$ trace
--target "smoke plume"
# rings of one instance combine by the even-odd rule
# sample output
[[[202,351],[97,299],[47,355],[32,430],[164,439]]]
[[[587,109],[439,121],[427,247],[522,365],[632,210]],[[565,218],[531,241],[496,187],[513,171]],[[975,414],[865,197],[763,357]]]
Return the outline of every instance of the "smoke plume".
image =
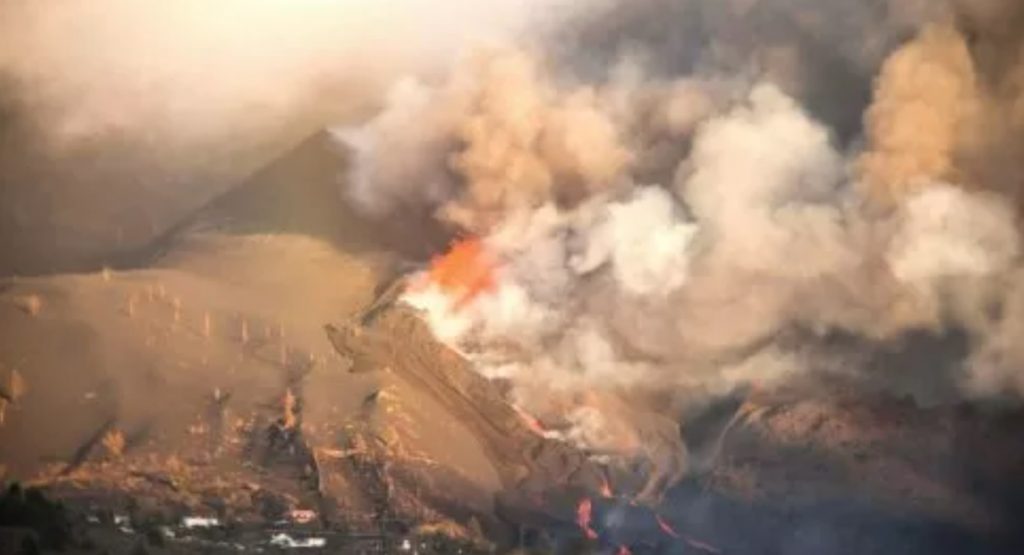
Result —
[[[556,434],[599,452],[657,461],[654,484],[679,478],[689,463],[675,427],[681,408],[696,399],[750,385],[767,388],[804,376],[838,373],[884,384],[907,383],[901,368],[870,369],[869,358],[835,346],[835,337],[854,337],[865,350],[885,354],[915,334],[967,333],[971,353],[956,364],[960,395],[975,398],[1021,393],[1023,354],[1012,339],[1023,324],[1017,195],[1021,130],[1021,50],[1014,3],[738,1],[649,1],[608,4],[571,21],[545,40],[468,59],[440,83],[408,82],[393,94],[386,109],[365,126],[337,130],[358,152],[348,194],[383,216],[399,203],[420,203],[482,245],[472,274],[487,273],[486,287],[460,287],[458,279],[440,283],[427,275],[406,296],[443,339],[472,359],[483,374],[510,382],[513,399]]]

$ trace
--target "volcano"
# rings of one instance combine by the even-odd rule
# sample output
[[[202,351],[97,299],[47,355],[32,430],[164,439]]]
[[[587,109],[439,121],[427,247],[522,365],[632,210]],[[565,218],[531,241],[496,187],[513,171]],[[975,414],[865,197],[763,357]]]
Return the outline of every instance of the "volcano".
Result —
[[[1016,525],[1024,498],[1024,441],[1016,431],[1024,419],[1019,411],[958,406],[929,407],[837,377],[806,380],[769,392],[750,390],[715,398],[673,425],[688,454],[684,478],[659,487],[655,497],[639,496],[657,470],[643,457],[629,460],[586,452],[517,407],[501,380],[482,377],[462,354],[437,341],[416,310],[399,301],[407,269],[418,267],[449,240],[441,228],[432,236],[388,231],[350,211],[338,189],[336,168],[345,155],[320,134],[181,223],[173,232],[99,272],[6,280],[0,305],[3,400],[0,460],[5,478],[60,504],[46,518],[30,511],[24,490],[9,490],[0,504],[4,542],[37,541],[43,548],[221,552],[298,547],[326,552],[487,552],[512,550],[611,553],[1009,553],[1022,544]]]

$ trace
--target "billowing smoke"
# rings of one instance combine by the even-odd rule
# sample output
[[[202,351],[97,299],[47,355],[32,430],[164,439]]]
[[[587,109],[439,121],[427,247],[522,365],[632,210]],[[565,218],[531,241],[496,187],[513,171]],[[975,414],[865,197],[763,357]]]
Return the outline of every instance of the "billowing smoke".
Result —
[[[893,201],[931,179],[951,180],[970,188],[1000,191],[1019,204],[1024,169],[1020,157],[1024,144],[1024,7],[1018,1],[986,0],[980,2],[952,1],[955,16],[929,25],[913,40],[900,48],[885,63],[877,81],[874,102],[867,114],[868,150],[860,161],[870,193],[883,202]]]
[[[887,376],[869,375],[867,359],[833,347],[835,336],[854,337],[867,352],[889,350],[911,334],[966,332],[972,352],[958,364],[961,395],[976,397],[1024,393],[1024,355],[1015,339],[1024,325],[1017,202],[1021,154],[1022,56],[1018,11],[1013,2],[852,2],[651,0],[610,4],[566,25],[546,41],[471,57],[440,84],[409,80],[396,90],[379,116],[364,126],[336,131],[357,152],[348,193],[369,210],[385,217],[403,202],[431,206],[439,219],[469,235],[456,257],[441,258],[444,280],[428,272],[410,289],[405,301],[420,308],[438,336],[469,356],[484,374],[510,382],[515,401],[555,433],[600,452],[647,458],[662,470],[653,482],[673,480],[687,467],[675,423],[680,407],[696,398],[751,385],[768,389],[790,378],[833,372],[886,383]]]

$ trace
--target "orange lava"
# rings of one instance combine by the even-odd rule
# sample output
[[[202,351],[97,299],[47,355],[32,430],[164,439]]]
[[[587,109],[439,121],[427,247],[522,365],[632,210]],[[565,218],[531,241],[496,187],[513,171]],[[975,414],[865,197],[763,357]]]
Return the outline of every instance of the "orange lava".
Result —
[[[519,406],[512,405],[513,408],[531,431],[540,436],[544,436],[546,431],[540,420],[518,407]]]
[[[714,554],[719,554],[722,552],[720,550],[706,543],[690,538],[684,538],[684,540],[690,546],[703,551]]]
[[[601,485],[600,490],[601,495],[605,498],[610,498],[614,496],[613,491],[610,482],[606,476],[602,476],[602,481]]]
[[[659,515],[654,515],[660,529],[666,534],[673,538],[680,539],[696,549],[710,553],[717,554],[721,553],[721,551],[713,546],[704,542],[700,541],[678,533]]]
[[[579,504],[577,510],[577,523],[585,535],[590,540],[596,540],[599,536],[591,526],[593,506],[592,505],[592,501],[588,498],[584,498]]]
[[[681,537],[661,516],[655,515],[656,520],[659,527],[663,532],[671,537],[678,539]]]
[[[456,308],[463,306],[481,293],[492,289],[496,283],[495,274],[496,262],[486,249],[482,241],[477,238],[466,238],[455,242],[446,254],[433,258],[426,280],[427,283],[436,284],[447,295],[455,299]]]

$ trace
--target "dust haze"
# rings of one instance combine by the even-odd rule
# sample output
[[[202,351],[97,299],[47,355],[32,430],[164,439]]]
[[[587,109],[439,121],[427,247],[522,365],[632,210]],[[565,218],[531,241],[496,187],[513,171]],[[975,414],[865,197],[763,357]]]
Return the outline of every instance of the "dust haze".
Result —
[[[1,273],[9,276],[98,267],[116,254],[145,245],[189,213],[328,123],[363,117],[380,104],[383,88],[400,75],[436,75],[474,43],[510,40],[555,19],[566,9],[557,2],[449,2],[442,5],[418,0],[387,2],[306,0],[283,2],[276,0],[160,3],[142,0],[44,1],[14,0],[0,8],[0,111],[3,123],[0,159],[3,204]]]

